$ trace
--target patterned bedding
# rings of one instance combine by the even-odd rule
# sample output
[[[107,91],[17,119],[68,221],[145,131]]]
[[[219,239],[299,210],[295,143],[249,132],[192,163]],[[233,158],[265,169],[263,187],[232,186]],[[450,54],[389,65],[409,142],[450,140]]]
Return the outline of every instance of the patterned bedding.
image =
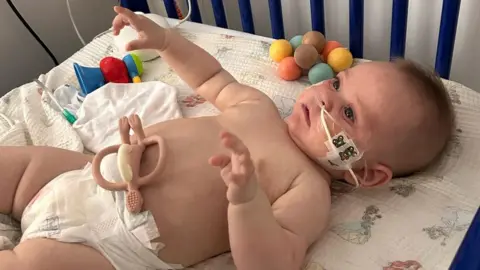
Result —
[[[457,126],[447,153],[435,166],[420,174],[408,178],[396,179],[387,186],[347,194],[334,192],[329,228],[325,236],[309,250],[305,270],[382,269],[386,270],[409,269],[448,269],[480,202],[477,192],[480,188],[476,166],[480,161],[480,123],[480,95],[456,82],[444,81],[454,102],[457,118]],[[239,81],[257,88],[269,95],[276,104],[282,116],[288,115],[296,97],[308,83],[304,81],[286,82],[276,78],[274,65],[268,57],[269,42],[242,37],[232,34],[217,34],[192,30],[185,28],[180,30],[183,35],[216,57]],[[178,101],[185,117],[217,114],[217,110],[202,98],[192,92],[160,58],[145,64],[144,80],[159,80],[179,88]],[[101,58],[108,55],[120,56],[113,44],[111,35],[107,34],[95,40],[49,73],[46,78],[49,86],[56,87],[64,83],[78,85],[71,66],[74,61],[86,66],[96,66]],[[191,268],[197,270],[226,270],[235,269],[230,254],[224,254]],[[8,225],[1,225],[0,230],[6,229]]]

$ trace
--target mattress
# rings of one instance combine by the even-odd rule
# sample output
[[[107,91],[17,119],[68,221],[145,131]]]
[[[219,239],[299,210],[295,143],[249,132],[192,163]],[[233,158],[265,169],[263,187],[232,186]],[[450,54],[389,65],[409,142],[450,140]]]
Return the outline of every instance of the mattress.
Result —
[[[366,189],[347,194],[334,192],[329,226],[325,236],[309,249],[304,270],[385,269],[448,269],[471,223],[480,202],[478,194],[480,187],[478,168],[480,161],[480,94],[455,82],[444,80],[454,104],[457,122],[453,138],[444,157],[428,170],[411,177],[396,179],[386,186],[372,189]],[[298,94],[308,85],[308,81],[285,82],[275,75],[275,64],[268,58],[269,39],[233,31],[186,22],[179,29],[182,35],[203,48],[219,60],[222,65],[241,82],[259,89],[265,93],[275,102],[282,117],[288,116]],[[59,66],[43,76],[51,88],[67,83],[79,86],[71,66],[74,62],[87,66],[97,66],[101,58],[109,55],[121,57],[118,49],[114,47],[111,34],[107,33],[94,40]],[[178,100],[184,117],[191,117],[218,114],[217,110],[194,92],[160,59],[145,63],[144,81],[161,81],[177,87],[179,91]],[[197,270],[226,270],[235,269],[231,255],[227,253],[201,263],[191,268]],[[36,88],[31,84],[27,84],[11,92],[23,96],[29,96]],[[19,122],[25,114],[5,109],[5,104],[0,103],[0,112],[7,112]],[[66,122],[60,117],[50,116],[51,122]],[[80,149],[76,144],[70,145],[60,144],[60,147]],[[30,99],[28,104],[41,101],[39,97]],[[47,115],[52,115],[47,105],[42,105],[43,110],[48,110]],[[19,102],[24,106],[25,99],[15,98]],[[68,124],[62,127],[70,135]]]

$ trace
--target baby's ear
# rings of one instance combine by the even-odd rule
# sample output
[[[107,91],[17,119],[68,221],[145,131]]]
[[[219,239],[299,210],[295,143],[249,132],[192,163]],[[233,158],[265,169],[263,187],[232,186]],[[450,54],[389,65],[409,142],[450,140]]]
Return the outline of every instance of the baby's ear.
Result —
[[[360,170],[354,170],[355,175],[356,173],[357,178],[360,182],[360,187],[374,187],[383,185],[387,183],[391,180],[393,175],[392,171],[388,166],[378,163],[377,163]],[[346,180],[350,183],[355,183],[355,182],[350,172],[346,171],[344,176]]]

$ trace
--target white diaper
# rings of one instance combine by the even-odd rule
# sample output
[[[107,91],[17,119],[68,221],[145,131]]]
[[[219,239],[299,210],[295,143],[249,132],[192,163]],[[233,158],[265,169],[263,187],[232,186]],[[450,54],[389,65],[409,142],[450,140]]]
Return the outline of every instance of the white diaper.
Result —
[[[152,243],[159,235],[153,216],[147,211],[137,214],[131,214],[125,207],[124,196],[125,192],[113,192],[105,190],[98,186],[92,176],[90,163],[83,170],[71,171],[58,176],[43,188],[32,200],[25,210],[21,222],[23,236],[21,241],[34,238],[46,238],[55,239],[62,242],[81,243],[93,247],[104,255],[116,269],[134,270],[165,269],[182,269],[182,265],[165,263],[157,257],[158,251],[165,246],[159,242]],[[107,180],[120,178],[114,177],[104,174]],[[110,161],[106,163],[114,165]],[[110,171],[114,174],[114,169]]]

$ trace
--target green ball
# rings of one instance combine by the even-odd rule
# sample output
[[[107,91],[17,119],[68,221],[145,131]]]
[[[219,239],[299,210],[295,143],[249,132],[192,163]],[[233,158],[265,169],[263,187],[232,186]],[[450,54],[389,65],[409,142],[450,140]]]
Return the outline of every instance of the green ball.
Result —
[[[330,79],[334,77],[334,73],[332,69],[328,64],[322,63],[318,63],[309,70],[308,76],[309,80],[312,84],[316,84],[322,81]]]
[[[302,43],[303,36],[302,35],[299,35],[295,36],[289,41],[294,50],[295,51]]]

